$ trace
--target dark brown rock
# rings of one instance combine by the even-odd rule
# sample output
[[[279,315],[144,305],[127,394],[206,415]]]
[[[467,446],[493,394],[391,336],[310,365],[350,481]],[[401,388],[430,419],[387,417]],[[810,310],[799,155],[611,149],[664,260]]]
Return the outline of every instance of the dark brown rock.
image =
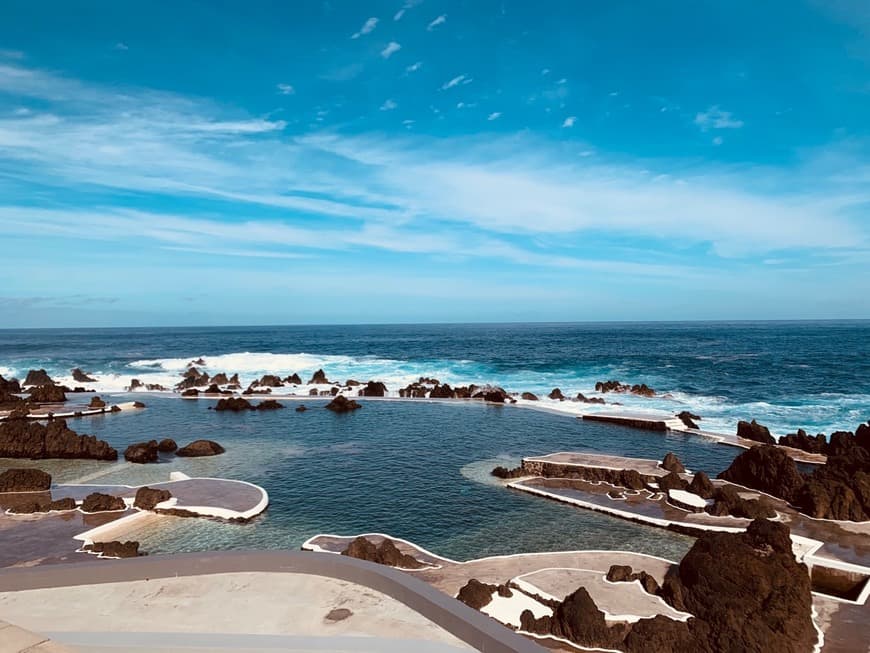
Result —
[[[284,408],[284,405],[273,399],[269,399],[261,401],[256,407],[256,410],[272,410]]]
[[[387,393],[387,388],[384,383],[377,381],[369,381],[359,392],[359,396],[374,397],[384,397]]]
[[[159,446],[156,440],[132,444],[125,449],[124,457],[128,462],[140,464],[152,463],[157,462]]]
[[[794,461],[785,452],[773,445],[762,445],[753,447],[737,456],[728,468],[719,474],[719,478],[775,496],[791,502],[800,488],[804,485],[804,480],[798,471]]]
[[[31,388],[29,392],[29,400],[36,403],[61,403],[67,400],[64,390],[61,386],[51,385],[39,385]]]
[[[715,516],[722,516],[729,515],[734,517],[752,519],[762,519],[776,517],[776,512],[766,499],[745,499],[740,496],[736,488],[730,484],[715,489],[713,494],[714,504],[707,507],[706,512]]]
[[[265,375],[257,382],[256,382],[258,386],[271,387],[282,387],[282,381],[280,377],[276,375]]]
[[[407,569],[417,569],[425,566],[411,555],[401,553],[391,539],[383,539],[380,544],[376,545],[365,537],[359,536],[352,541],[342,553],[344,555],[385,565]]]
[[[212,376],[210,380],[212,384],[217,386],[226,385],[229,383],[226,373],[221,372]]]
[[[88,495],[82,503],[81,508],[83,512],[90,513],[126,510],[126,505],[123,498],[97,492]]]
[[[144,510],[153,510],[157,504],[161,503],[170,499],[172,495],[168,490],[151,488],[146,486],[138,488],[135,496],[134,507]]]
[[[687,428],[694,429],[700,429],[696,422],[702,420],[699,416],[692,413],[684,410],[676,415],[684,424]]]
[[[195,367],[191,367],[184,372],[182,381],[175,385],[175,390],[184,390],[196,387],[207,386],[209,383],[209,376],[205,371],[201,372]]]
[[[79,368],[74,368],[71,372],[74,381],[81,383],[92,383],[97,381],[97,379],[93,378]]]
[[[646,592],[652,594],[657,594],[660,588],[656,579],[645,571],[633,572],[632,567],[625,565],[612,565],[608,571],[606,579],[611,582],[630,582],[639,581]]]
[[[659,490],[666,493],[670,490],[685,490],[689,487],[689,482],[685,480],[678,474],[672,471],[666,475],[659,478],[658,482]]]
[[[712,498],[715,490],[714,486],[706,473],[702,471],[695,474],[687,489],[691,492],[705,499],[709,499]]]
[[[679,473],[681,474],[686,472],[686,469],[678,457],[674,453],[670,452],[665,455],[660,466],[664,469],[673,472]]]
[[[602,611],[598,609],[585,588],[582,587],[566,597],[555,609],[552,617],[546,616],[536,619],[530,610],[525,610],[521,615],[521,629],[530,632],[565,639],[585,647],[612,648],[623,640],[630,626],[619,624],[609,626]]]
[[[655,391],[645,384],[638,384],[632,385],[624,384],[617,380],[601,381],[595,383],[595,391],[603,393],[613,392],[618,393],[631,393],[639,396],[650,397],[655,396]]]
[[[781,436],[778,440],[779,445],[793,448],[816,454],[826,454],[828,449],[828,444],[824,434],[818,434],[815,436],[809,436],[804,430],[800,429],[794,434],[789,434],[785,436]]]
[[[484,401],[492,403],[504,403],[510,397],[505,390],[499,387],[487,386],[486,387],[480,388],[473,392],[471,396],[474,399],[481,399]]]
[[[41,470],[33,468],[12,468],[0,473],[0,492],[31,492],[49,490],[51,486],[51,475]]]
[[[100,555],[100,557],[109,558],[130,558],[146,555],[139,551],[140,544],[136,541],[128,541],[124,542],[116,541],[108,542],[96,542],[92,544],[88,544],[82,547],[83,550],[92,552]]]
[[[742,421],[738,421],[737,434],[738,437],[751,440],[765,444],[775,444],[775,440],[771,435],[768,428],[759,424],[754,419],[750,422]]]
[[[227,411],[238,412],[255,409],[253,405],[245,399],[241,397],[230,397],[219,399],[214,407],[214,410],[219,411]]]
[[[43,368],[38,370],[29,370],[22,385],[27,386],[56,385],[55,383]]]
[[[559,388],[554,388],[548,395],[549,398],[555,400],[564,401],[566,398],[562,392]]]
[[[157,447],[159,452],[164,453],[170,453],[175,452],[178,448],[177,444],[173,439],[169,438],[165,438],[160,440]]]
[[[530,392],[524,392],[521,394],[521,398],[525,400],[532,401],[538,401],[538,396]]]
[[[0,376],[0,393],[21,393],[21,387],[17,379],[12,378],[8,380],[1,375]]]
[[[80,435],[68,428],[65,420],[55,419],[43,424],[39,422],[25,419],[8,419],[0,423],[0,457],[42,459],[50,458],[112,460],[117,460],[117,451],[105,442],[92,436]]]
[[[201,439],[193,442],[177,450],[176,455],[184,457],[202,457],[218,455],[225,453],[225,449],[219,444],[210,440]]]
[[[105,408],[107,404],[99,396],[95,396],[91,398],[91,399],[88,405],[89,408],[96,409],[101,408]]]
[[[70,497],[63,498],[51,501],[48,507],[48,511],[69,511],[77,509],[76,500]]]
[[[306,406],[302,405],[300,405],[295,408],[296,413],[297,412],[300,413],[304,412],[308,410]]]
[[[436,399],[451,399],[455,397],[455,392],[449,384],[445,383],[446,384],[440,384],[433,387],[429,394],[429,398]]]
[[[595,397],[587,397],[582,393],[578,392],[577,396],[575,397],[575,401],[588,404],[604,404],[606,403],[604,399]]]
[[[324,407],[336,413],[344,413],[356,410],[362,407],[359,403],[351,399],[347,399],[344,395],[338,395],[329,403]]]
[[[527,475],[522,466],[511,469],[501,466],[497,466],[491,471],[491,475],[503,479],[510,479],[522,477]]]
[[[327,378],[325,373],[323,369],[319,369],[314,373],[309,381],[309,385],[318,384],[322,384],[326,385],[331,383]]]
[[[185,390],[181,393],[182,398],[183,397],[196,397],[199,395],[199,391],[194,388],[190,388]]]
[[[302,381],[298,374],[294,373],[294,374],[287,376],[284,380],[285,384],[301,385]]]
[[[472,578],[460,589],[456,598],[470,607],[479,610],[491,602],[493,593],[497,590],[497,586],[481,582],[476,579]]]

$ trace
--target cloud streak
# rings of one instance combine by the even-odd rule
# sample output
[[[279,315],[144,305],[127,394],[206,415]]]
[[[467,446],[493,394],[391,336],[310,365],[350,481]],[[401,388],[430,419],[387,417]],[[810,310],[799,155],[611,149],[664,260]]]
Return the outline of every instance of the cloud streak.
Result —
[[[357,39],[372,32],[378,24],[379,20],[376,16],[368,18],[360,29],[360,30],[351,35],[350,39]]]

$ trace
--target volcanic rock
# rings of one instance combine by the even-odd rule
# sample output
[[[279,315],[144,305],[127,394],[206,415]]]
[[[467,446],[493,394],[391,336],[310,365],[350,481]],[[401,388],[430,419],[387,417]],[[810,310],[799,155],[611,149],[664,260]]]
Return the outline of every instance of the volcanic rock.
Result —
[[[818,434],[815,436],[809,436],[803,429],[799,429],[797,433],[779,437],[778,442],[779,445],[799,449],[810,453],[819,454],[826,454],[828,449],[828,444],[824,434]]]
[[[205,386],[209,385],[209,376],[205,371],[201,372],[195,367],[191,367],[184,372],[182,381],[178,383],[175,387],[176,390],[184,390],[196,387]]]
[[[553,615],[536,618],[530,610],[524,610],[520,618],[522,630],[542,635],[551,635],[555,637],[565,639],[585,647],[610,648],[622,641],[630,626],[619,624],[612,627],[608,625],[603,612],[599,610],[585,588],[581,587],[566,597],[555,609]]]
[[[276,375],[267,375],[269,374],[263,376],[260,380],[256,382],[256,385],[268,387],[282,387],[282,381],[280,377]]]
[[[688,411],[684,410],[676,415],[684,424],[687,428],[694,429],[700,429],[696,422],[696,420],[700,421],[702,419],[698,416]]]
[[[356,400],[348,399],[343,395],[337,395],[330,403],[325,406],[325,408],[336,413],[341,413],[350,412],[358,409],[362,407]]]
[[[481,582],[474,578],[472,578],[460,589],[456,598],[470,607],[479,610],[491,602],[493,593],[497,591],[498,586]]]
[[[91,398],[91,399],[88,405],[89,408],[105,408],[107,404],[99,396],[95,396]]]
[[[660,588],[656,579],[645,571],[633,572],[632,567],[627,565],[612,565],[608,571],[606,579],[611,582],[631,582],[638,580],[646,592],[652,594],[658,594]]]
[[[0,473],[0,492],[31,492],[49,490],[51,486],[51,475],[41,470],[34,468],[12,468]]]
[[[59,419],[50,420],[45,424],[25,419],[14,419],[10,417],[0,423],[0,457],[42,459],[49,458],[117,460],[117,451],[105,442],[92,436],[80,435],[68,428],[65,420]]]
[[[39,385],[31,388],[29,392],[29,400],[38,403],[58,403],[65,402],[67,399],[62,387],[54,385]]]
[[[578,392],[577,396],[575,397],[575,401],[588,404],[604,404],[606,403],[604,399],[595,397],[587,397],[582,393]]]
[[[737,434],[738,437],[751,440],[765,444],[775,444],[775,440],[771,435],[768,428],[759,424],[754,419],[750,422],[742,421],[738,421]]]
[[[84,372],[79,368],[74,368],[71,372],[73,380],[80,383],[92,383],[98,380],[93,378]]]
[[[2,375],[0,375],[0,393],[21,393],[21,387],[17,379],[12,378],[8,380],[4,379]]]
[[[288,384],[301,385],[302,381],[298,374],[294,372],[294,374],[288,376],[284,379],[284,383]]]
[[[496,466],[491,472],[492,476],[503,479],[510,479],[517,478],[528,475],[521,466],[511,469],[501,466]]]
[[[308,410],[306,406],[302,405],[300,405],[295,408],[295,411],[299,413],[304,412]]]
[[[492,403],[503,403],[510,397],[505,390],[499,387],[491,386],[487,386],[482,388],[481,388],[472,393],[472,398],[477,399]]]
[[[549,398],[555,400],[564,401],[566,398],[562,392],[559,388],[554,388],[548,395]]]
[[[521,394],[521,398],[525,400],[532,401],[538,401],[538,396],[530,392],[524,392]]]
[[[268,399],[260,402],[255,408],[257,410],[272,410],[284,408],[284,405],[273,399]]]
[[[312,377],[309,381],[309,385],[320,384],[330,384],[330,382],[327,378],[325,373],[322,369],[318,369],[312,376]]]
[[[165,438],[160,440],[157,447],[159,452],[164,453],[171,453],[177,450],[178,446],[174,440],[170,438]]]
[[[669,452],[664,457],[660,465],[664,469],[672,472],[681,473],[685,473],[686,469],[678,457],[673,452]]]
[[[683,479],[680,475],[673,471],[671,471],[666,475],[659,478],[658,481],[659,490],[666,493],[670,490],[685,490],[689,487],[689,482]]]
[[[645,384],[638,384],[632,385],[624,384],[617,380],[609,380],[604,382],[600,381],[596,382],[595,387],[596,392],[607,393],[607,392],[624,393],[629,393],[646,397],[651,397],[655,395],[655,391]]]
[[[417,569],[425,566],[411,555],[401,553],[391,539],[384,539],[380,544],[376,545],[365,537],[359,536],[353,540],[340,554],[385,565],[407,569]]]
[[[88,495],[82,503],[81,508],[83,512],[89,513],[126,510],[126,505],[123,498],[97,492]]]
[[[157,504],[161,503],[170,499],[172,495],[168,490],[151,488],[146,486],[138,489],[135,496],[134,507],[144,510],[153,510]]]
[[[225,385],[229,383],[226,373],[220,372],[211,377],[211,383],[215,385]]]
[[[75,510],[77,506],[75,499],[70,497],[63,498],[51,501],[48,507],[48,511],[68,511]]]
[[[715,489],[713,494],[714,504],[705,508],[706,512],[715,516],[724,516],[729,515],[734,517],[752,519],[763,519],[775,517],[777,513],[765,498],[755,499],[745,499],[740,496],[737,489],[731,485],[726,485]]]
[[[255,409],[253,405],[245,399],[241,397],[220,398],[213,409],[217,411],[227,411],[238,412],[246,410],[253,410]]]
[[[43,368],[38,370],[29,370],[22,385],[27,386],[56,385],[55,383]]]
[[[100,554],[100,557],[109,558],[129,558],[147,555],[139,552],[139,542],[135,541],[128,541],[124,542],[116,541],[108,542],[96,542],[92,544],[87,544],[82,547],[82,550]]]
[[[429,398],[436,399],[451,399],[455,397],[455,392],[448,383],[440,384],[433,387],[429,394]]]
[[[184,457],[201,457],[219,455],[224,453],[225,449],[219,444],[210,440],[201,439],[193,442],[177,450],[176,455]]]
[[[772,445],[762,445],[753,447],[737,456],[728,468],[717,476],[719,478],[775,496],[791,502],[800,488],[804,485],[804,479],[799,472],[793,459],[780,449]]]
[[[190,388],[183,391],[181,394],[182,397],[196,397],[200,394],[198,390],[194,388]]]
[[[159,446],[156,440],[151,440],[146,442],[135,443],[127,447],[124,453],[124,459],[131,463],[143,464],[157,462]]]
[[[376,397],[384,397],[387,393],[387,388],[384,383],[377,381],[369,381],[359,392],[359,396]]]
[[[708,476],[705,472],[702,471],[695,474],[687,489],[691,492],[705,499],[709,499],[713,497],[715,488]]]

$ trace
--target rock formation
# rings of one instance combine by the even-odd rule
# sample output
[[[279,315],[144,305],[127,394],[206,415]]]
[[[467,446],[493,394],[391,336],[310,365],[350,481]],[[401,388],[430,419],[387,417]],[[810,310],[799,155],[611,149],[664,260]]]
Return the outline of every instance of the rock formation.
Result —
[[[91,398],[88,407],[94,409],[98,409],[105,408],[107,404],[99,396],[95,396]]]
[[[524,392],[521,394],[521,398],[525,400],[532,401],[538,401],[538,396],[530,392]]]
[[[55,383],[43,368],[38,370],[29,370],[23,383],[22,386],[56,385]]]
[[[63,387],[55,385],[38,385],[30,388],[29,393],[29,400],[36,403],[61,403],[67,400]]]
[[[692,479],[687,490],[705,499],[709,499],[713,497],[715,490],[715,488],[708,476],[705,472],[702,471],[695,474]]]
[[[791,502],[805,481],[799,472],[793,459],[780,449],[771,445],[762,445],[753,447],[737,456],[728,468],[719,474],[719,478],[775,496]]]
[[[384,383],[377,381],[369,381],[359,392],[359,396],[374,397],[384,397],[387,393],[387,388]]]
[[[802,429],[798,429],[797,433],[781,436],[778,440],[779,445],[802,450],[810,453],[821,454],[826,454],[828,450],[828,444],[824,434],[818,434],[815,436],[810,436]]]
[[[21,393],[21,387],[17,379],[13,378],[8,380],[1,375],[0,376],[0,393]]]
[[[168,490],[151,488],[146,486],[138,489],[135,496],[134,507],[144,510],[153,510],[157,504],[161,503],[170,499],[172,495]]]
[[[429,393],[429,398],[436,399],[448,399],[455,398],[455,392],[448,383],[435,385]]]
[[[528,475],[521,466],[511,469],[501,466],[496,466],[491,472],[492,476],[503,479],[513,479]]]
[[[327,378],[325,373],[322,369],[318,369],[312,376],[309,381],[309,385],[320,384],[328,385],[330,382]]]
[[[306,411],[308,410],[306,406],[301,404],[295,408],[296,413],[301,413]]]
[[[184,390],[196,387],[205,386],[209,385],[209,376],[205,371],[201,372],[195,367],[191,367],[183,373],[183,380],[174,386],[176,390]]]
[[[124,452],[124,456],[125,460],[132,463],[143,464],[157,462],[159,447],[157,440],[151,440],[146,442],[135,443],[127,447]]]
[[[82,547],[82,550],[100,554],[101,557],[112,558],[128,558],[147,555],[139,551],[140,542],[134,541],[128,541],[124,542],[116,541],[108,542],[96,542],[92,544],[87,544]]]
[[[175,452],[178,448],[177,444],[173,439],[169,438],[165,438],[160,440],[158,444],[158,451],[162,453],[170,453]]]
[[[514,401],[509,398],[508,393],[502,388],[494,386],[486,386],[475,390],[471,395],[471,398],[476,399],[480,399],[487,402],[494,403],[503,403],[507,400]]]
[[[284,405],[273,399],[268,399],[260,402],[255,408],[257,410],[271,410],[280,409],[284,408]]]
[[[347,399],[344,395],[337,395],[332,401],[325,406],[325,408],[336,413],[344,413],[356,410],[362,407],[359,403],[351,399]]]
[[[724,516],[729,515],[734,517],[752,519],[762,519],[776,517],[776,512],[767,500],[763,498],[757,499],[745,499],[740,496],[738,491],[733,485],[725,485],[715,489],[713,494],[714,504],[706,507],[705,512],[715,516]]]
[[[775,444],[775,440],[771,435],[768,428],[758,423],[753,419],[751,422],[739,421],[737,428],[737,436],[741,438],[752,440],[764,444]]]
[[[214,407],[214,411],[225,411],[240,412],[246,410],[254,410],[254,406],[244,398],[239,397],[220,398]]]
[[[618,393],[628,393],[646,397],[651,397],[656,395],[655,391],[645,384],[638,384],[632,385],[624,384],[617,380],[609,380],[604,382],[598,381],[595,385],[595,391],[603,393],[613,392]]]
[[[223,454],[226,450],[219,444],[211,440],[199,439],[177,450],[176,455],[184,457],[203,457]]]
[[[77,508],[76,502],[72,497],[68,497],[56,500],[51,499],[50,493],[34,494],[25,501],[17,502],[9,508],[9,511],[15,514],[22,514],[45,513],[54,511],[63,512],[74,510]]]
[[[68,458],[106,460],[117,460],[117,451],[105,442],[92,436],[80,435],[68,428],[65,420],[50,420],[45,424],[35,421],[20,418],[0,421],[0,457],[41,459],[52,458]]]
[[[683,479],[680,475],[672,471],[666,475],[659,478],[658,483],[659,490],[666,493],[670,490],[688,490],[689,482]]]
[[[51,475],[41,470],[34,468],[12,468],[0,473],[0,492],[32,492],[49,490],[51,486]]]
[[[79,368],[74,368],[71,372],[72,377],[75,382],[84,383],[92,383],[97,381],[97,379],[93,378]]]
[[[385,538],[380,544],[376,545],[365,537],[359,536],[353,540],[340,554],[385,565],[407,569],[417,569],[425,566],[411,555],[401,553],[392,540]]]
[[[298,374],[294,372],[294,374],[288,376],[284,379],[284,383],[296,385],[301,385],[302,381]]]
[[[81,508],[83,512],[90,513],[126,510],[126,505],[123,498],[97,492],[88,495],[82,503]]]
[[[660,589],[659,584],[656,579],[645,571],[633,572],[632,566],[624,565],[612,565],[608,571],[606,579],[611,582],[628,582],[639,581],[646,592],[652,594],[658,594]]]
[[[567,398],[563,394],[560,388],[555,388],[548,394],[548,398],[554,400],[563,401]]]
[[[493,593],[497,593],[501,596],[509,598],[513,596],[513,592],[507,584],[497,585],[484,583],[474,578],[472,578],[460,589],[456,598],[470,607],[479,610],[491,602]]]
[[[696,422],[701,420],[700,416],[694,414],[688,411],[683,410],[676,415],[684,424],[687,428],[694,429],[700,429]]]
[[[669,452],[664,457],[660,465],[665,470],[678,473],[685,473],[686,469],[678,457],[673,452]]]
[[[604,399],[596,397],[587,397],[582,393],[578,392],[577,396],[575,397],[575,401],[588,404],[602,404],[602,405],[606,403]]]

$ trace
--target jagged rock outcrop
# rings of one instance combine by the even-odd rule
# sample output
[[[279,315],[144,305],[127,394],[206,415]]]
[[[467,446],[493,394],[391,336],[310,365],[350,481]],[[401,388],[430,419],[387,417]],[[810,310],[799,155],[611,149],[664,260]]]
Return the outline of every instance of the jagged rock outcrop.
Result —
[[[36,403],[61,403],[67,400],[66,395],[62,386],[52,385],[38,385],[30,388],[29,393],[29,400]]]
[[[284,405],[273,399],[268,399],[260,402],[255,408],[257,410],[273,410],[280,409],[284,408]]]
[[[715,491],[715,487],[705,472],[701,471],[694,475],[687,489],[689,491],[705,499],[709,499],[713,497]]]
[[[23,410],[25,415],[28,412],[27,407],[27,401],[11,393],[4,390],[0,389],[0,410]]]
[[[658,594],[660,587],[656,579],[645,571],[633,572],[632,566],[624,565],[612,565],[608,571],[606,579],[611,582],[628,582],[639,581],[646,592],[652,594]]]
[[[106,558],[130,558],[147,555],[139,551],[140,543],[137,541],[127,541],[123,542],[117,541],[111,541],[109,542],[96,542],[92,544],[87,544],[82,547],[82,550],[92,552]]]
[[[97,492],[88,495],[82,503],[81,508],[83,512],[90,513],[126,510],[126,505],[123,498]]]
[[[117,460],[117,451],[105,442],[89,435],[80,435],[68,428],[65,420],[59,419],[51,420],[44,424],[22,418],[10,419],[0,422],[0,457],[42,459],[50,458],[112,460]]]
[[[50,493],[46,494],[36,494],[24,501],[18,502],[9,507],[9,511],[15,514],[26,514],[55,512],[64,512],[77,509],[76,501],[71,497],[67,497],[55,500],[51,499]]]
[[[280,377],[276,375],[266,374],[262,378],[255,382],[254,386],[271,387],[281,387],[283,383]]]
[[[694,429],[700,429],[696,422],[701,420],[701,417],[692,413],[688,411],[684,410],[677,414],[676,413],[676,417],[680,419],[687,428]]]
[[[84,383],[92,383],[97,381],[97,379],[93,378],[79,368],[73,368],[71,372],[72,377],[75,382]]]
[[[725,485],[715,489],[713,494],[714,504],[707,506],[706,512],[715,516],[730,516],[751,519],[762,519],[776,517],[776,512],[767,500],[763,498],[755,499],[745,499],[740,496],[738,491],[733,485]]]
[[[189,388],[191,389],[184,390],[181,394],[182,397],[198,397],[199,393],[198,389],[193,388]]]
[[[684,479],[678,474],[672,471],[658,479],[658,484],[659,490],[666,493],[670,490],[688,490],[689,482]]]
[[[636,384],[632,385],[624,384],[617,380],[609,380],[604,382],[600,381],[596,382],[595,387],[596,392],[606,393],[610,392],[619,393],[628,393],[646,397],[651,397],[656,395],[655,390],[644,384]]]
[[[374,397],[384,397],[387,393],[387,387],[384,383],[377,381],[369,381],[359,392],[359,396]]]
[[[472,578],[460,589],[456,598],[470,607],[480,610],[483,607],[491,602],[493,593],[497,593],[501,596],[508,598],[513,596],[513,592],[507,584],[496,585],[484,583],[474,578]]]
[[[520,395],[523,400],[532,401],[537,401],[539,400],[538,396],[530,392],[524,392]]]
[[[218,455],[225,453],[225,449],[219,443],[209,440],[201,439],[193,442],[177,450],[176,455],[183,457],[202,457]]]
[[[219,399],[214,407],[214,411],[226,411],[239,412],[247,410],[255,410],[254,406],[248,401],[241,397],[230,397]]]
[[[0,393],[21,393],[21,387],[18,380],[14,378],[6,380],[1,374],[0,376]]]
[[[687,472],[683,464],[680,460],[673,452],[669,452],[664,457],[660,465],[665,470],[681,474]]]
[[[56,385],[55,383],[47,373],[45,369],[33,370],[31,368],[28,372],[22,386]]]
[[[530,610],[524,610],[521,615],[520,626],[523,631],[565,639],[585,647],[606,648],[614,648],[622,641],[630,628],[627,624],[616,624],[611,626],[607,623],[604,613],[598,609],[585,587],[581,587],[566,597],[555,609],[553,615],[536,618]]]
[[[133,378],[131,381],[130,386],[127,387],[127,391],[131,392],[136,390],[140,388],[144,388],[150,391],[167,391],[169,389],[159,384],[143,384],[139,379]],[[182,396],[185,396],[185,393],[182,393]]]
[[[318,384],[322,384],[326,385],[331,384],[327,377],[323,369],[318,369],[312,376],[309,381],[309,385]]]
[[[153,510],[157,504],[169,500],[172,496],[169,490],[152,488],[145,486],[138,489],[135,496],[134,503],[134,507],[144,510]]]
[[[107,406],[106,402],[102,400],[99,396],[95,396],[91,398],[87,408],[95,409],[99,409],[104,408]]]
[[[132,444],[125,449],[124,456],[125,460],[132,463],[140,464],[153,463],[158,461],[158,456],[159,446],[157,440],[149,440],[151,441]]]
[[[555,388],[548,394],[548,398],[554,400],[563,401],[567,399],[563,394],[560,388]]]
[[[218,386],[227,385],[229,382],[227,375],[223,372],[219,372],[210,378],[211,384]]]
[[[797,433],[780,436],[778,440],[779,445],[793,448],[816,454],[826,454],[828,451],[828,443],[825,435],[820,433],[815,436],[810,436],[802,429],[798,429]]]
[[[354,400],[349,399],[343,395],[337,395],[334,399],[325,406],[325,408],[336,413],[344,413],[356,410],[363,406]]]
[[[496,466],[491,472],[492,476],[503,479],[513,479],[528,475],[521,466],[511,469],[501,466]]]
[[[471,395],[471,399],[480,399],[487,402],[494,403],[504,403],[507,401],[512,401],[506,391],[500,387],[492,386],[487,386],[476,389]]]
[[[637,470],[631,469],[618,470],[601,467],[587,467],[575,465],[564,465],[557,463],[532,461],[523,464],[524,471],[528,476],[538,475],[548,478],[561,478],[581,480],[592,482],[602,482],[621,487],[637,490],[642,490],[650,483],[655,483],[659,480],[657,476],[640,474]]]
[[[175,452],[178,448],[177,443],[173,439],[169,438],[165,438],[160,440],[157,447],[159,452],[164,453],[170,453]]]
[[[574,400],[578,402],[589,404],[600,404],[602,405],[606,403],[604,399],[596,397],[586,397],[582,392],[578,392]]]
[[[436,399],[448,399],[455,398],[455,392],[449,384],[445,383],[443,384],[435,385],[429,393],[429,398]]]
[[[232,391],[228,390],[222,390],[217,384],[212,382],[204,391],[204,394],[213,394],[232,395]]]
[[[297,373],[287,376],[284,380],[285,384],[301,385],[302,381],[300,377]]]
[[[768,428],[758,423],[753,419],[751,422],[739,421],[737,428],[737,437],[755,441],[764,444],[775,444],[774,438],[772,437]]]
[[[427,379],[422,377],[418,380],[399,390],[399,396],[405,398],[426,398],[433,387],[434,387],[440,384],[436,379]],[[433,381],[435,383],[429,383]]]
[[[378,546],[363,536],[358,536],[340,554],[385,565],[407,569],[418,569],[425,565],[410,555],[401,553],[392,540],[385,538]]]
[[[11,468],[0,473],[0,492],[32,492],[49,490],[51,486],[51,475],[39,469],[33,468]]]
[[[175,387],[176,390],[184,390],[196,387],[206,386],[209,384],[210,376],[204,371],[200,372],[196,367],[191,367],[183,373],[183,379]]]
[[[759,445],[751,448],[737,456],[728,468],[717,476],[718,478],[764,492],[791,502],[800,488],[804,485],[804,479],[799,472],[793,459],[780,449],[771,445]]]

